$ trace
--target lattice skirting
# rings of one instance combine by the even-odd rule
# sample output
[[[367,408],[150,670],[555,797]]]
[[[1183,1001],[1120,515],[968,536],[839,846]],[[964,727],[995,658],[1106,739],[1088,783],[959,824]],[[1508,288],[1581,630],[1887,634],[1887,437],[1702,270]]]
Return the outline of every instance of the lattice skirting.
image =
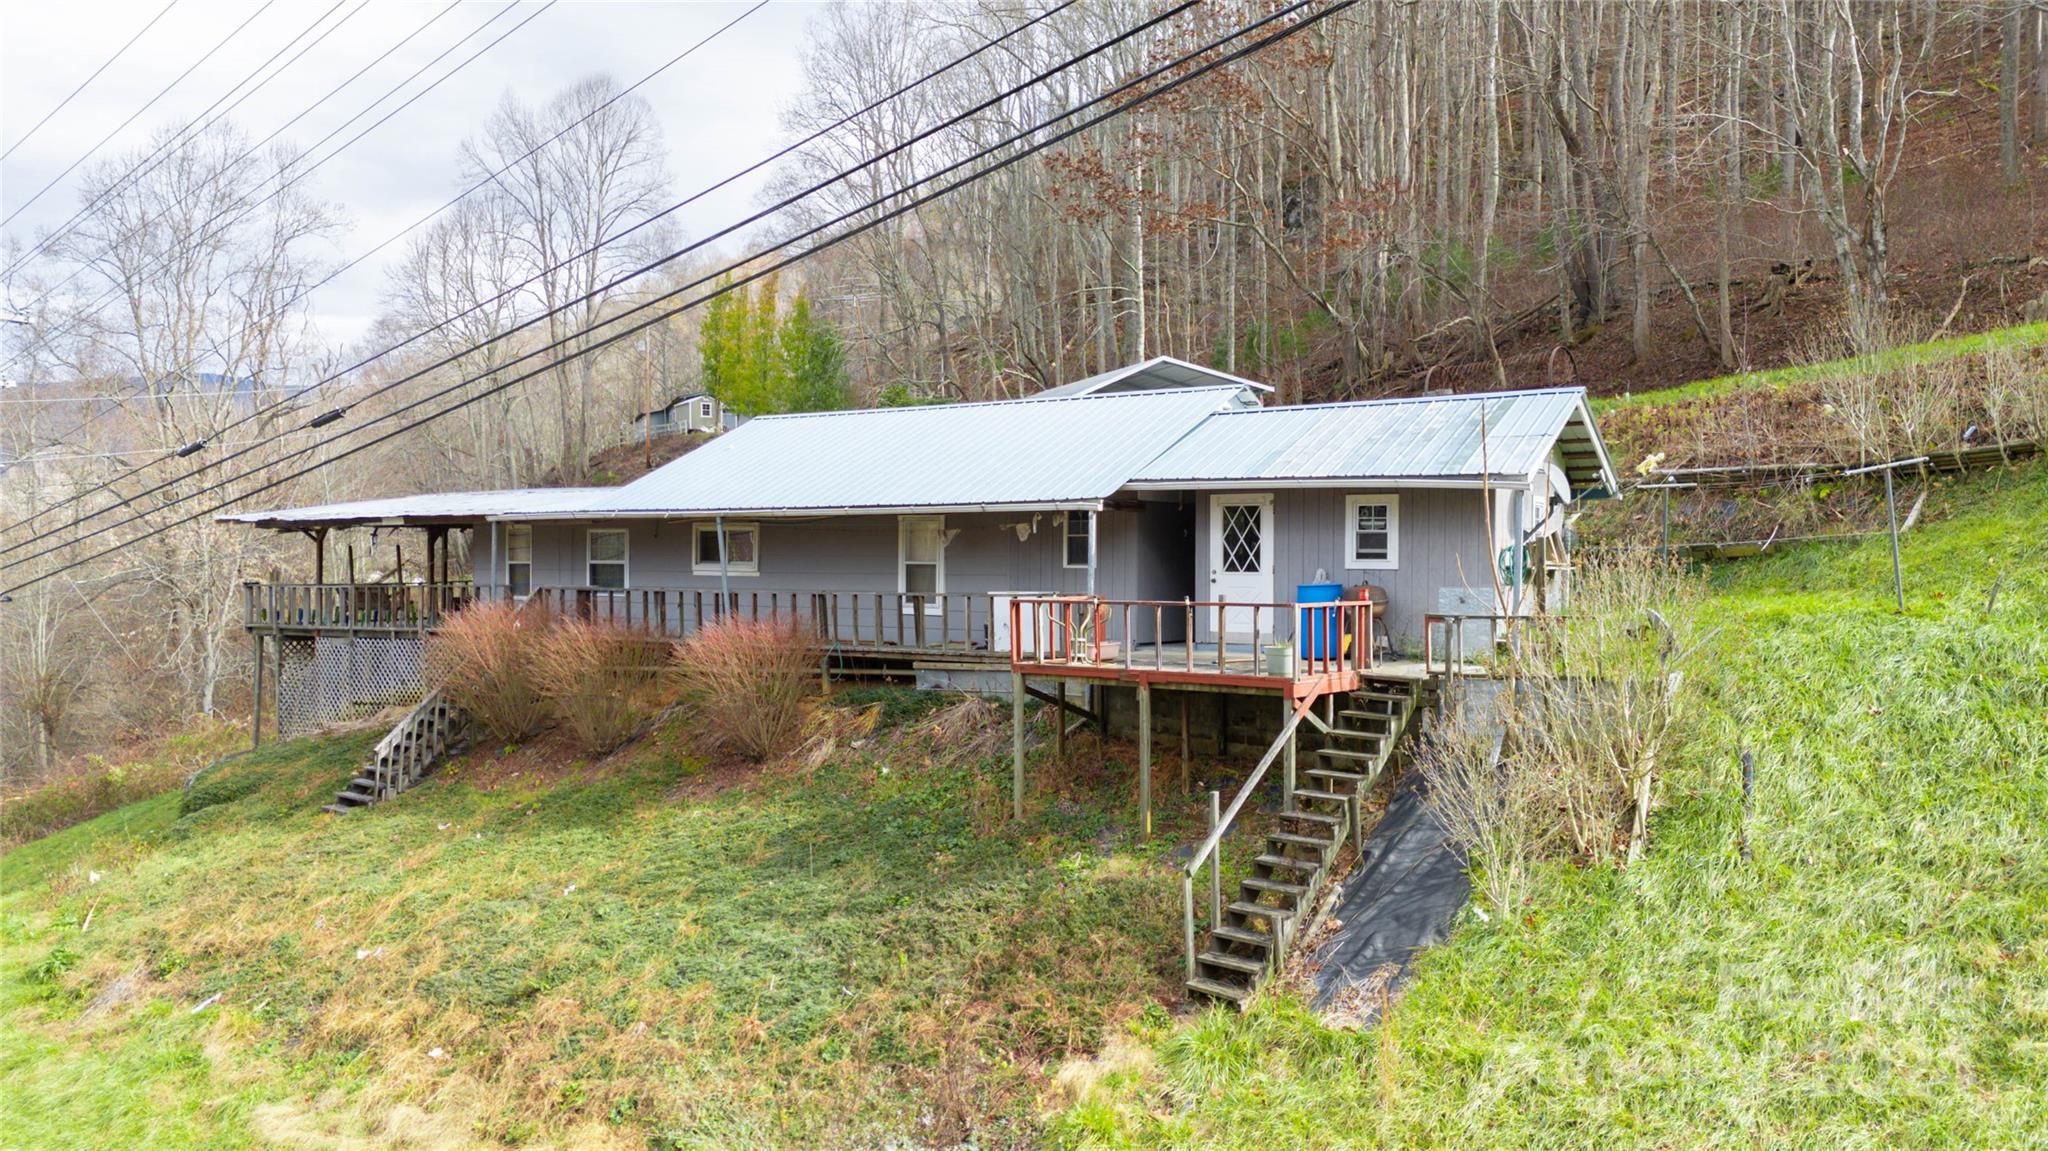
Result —
[[[423,642],[419,636],[374,637],[326,636],[311,638],[280,638],[282,657],[276,691],[278,730],[289,735],[313,730],[395,705],[416,703],[425,689],[422,674]]]

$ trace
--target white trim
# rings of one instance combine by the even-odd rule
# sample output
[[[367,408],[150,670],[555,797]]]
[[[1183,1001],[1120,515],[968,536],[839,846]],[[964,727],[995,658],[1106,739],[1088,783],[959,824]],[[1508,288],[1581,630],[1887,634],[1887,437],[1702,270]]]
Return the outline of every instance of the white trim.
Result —
[[[1086,525],[1090,523],[1084,512],[1067,512],[1062,525],[1061,545],[1062,555],[1062,569],[1086,571],[1089,565],[1085,552],[1081,563],[1073,563],[1071,557],[1071,533],[1076,522]],[[1083,539],[1088,538],[1084,532]]]
[[[709,420],[715,417],[713,400],[706,398],[698,401],[699,418]]]
[[[530,595],[533,585],[534,552],[536,546],[534,536],[534,525],[530,523],[503,524],[498,542],[501,547],[502,574],[507,593],[516,601],[522,601]],[[527,567],[527,592],[523,594],[514,591],[510,569],[516,561],[522,563]],[[523,530],[526,534],[527,560],[515,561],[510,557],[514,547],[512,538],[514,533]],[[492,526],[495,533],[500,530],[500,525],[494,522]]]
[[[1260,506],[1260,541],[1259,560],[1265,585],[1253,596],[1239,602],[1274,603],[1277,578],[1275,533],[1277,526],[1274,495],[1270,493],[1249,493],[1214,493],[1209,498],[1208,563],[1207,598],[1212,601],[1219,600],[1217,581],[1223,574],[1223,519],[1221,510],[1225,504],[1251,504]],[[1211,607],[1206,613],[1211,636],[1216,633],[1218,609]],[[1233,617],[1229,622],[1232,630],[1239,630],[1238,617]],[[1250,617],[1245,615],[1242,626],[1248,636]],[[1230,573],[1235,576],[1244,576],[1252,573]]]
[[[933,595],[942,597],[946,590],[946,546],[948,539],[943,515],[920,515],[899,515],[897,576],[899,595],[910,596],[907,586],[906,545],[912,525],[930,524],[936,526],[939,544]],[[928,602],[924,609],[926,615],[939,615],[943,610],[943,602]],[[900,607],[903,614],[912,614],[907,602]]]
[[[734,576],[758,576],[761,550],[761,538],[758,522],[729,521],[725,523],[727,560],[724,569],[725,573]],[[701,534],[708,533],[717,539],[717,520],[692,521],[689,546],[692,574],[702,576],[719,576],[722,568],[717,560],[703,561],[699,558],[698,544]],[[731,537],[735,532],[750,532],[753,537],[753,560],[742,562],[731,558]]]
[[[1341,533],[1345,567],[1348,570],[1393,570],[1399,568],[1400,517],[1399,495],[1384,493],[1349,494],[1345,497]],[[1362,559],[1356,556],[1356,526],[1358,509],[1366,505],[1384,505],[1387,509],[1387,556],[1382,559]]]
[[[1323,489],[1368,487],[1406,490],[1421,489],[1477,490],[1484,488],[1499,490],[1527,487],[1531,481],[1529,476],[1498,475],[1483,478],[1478,476],[1460,477],[1308,477],[1286,478],[1252,477],[1133,481],[1124,485],[1124,491],[1205,491],[1224,492],[1249,488],[1266,489]]]
[[[595,562],[616,563],[622,568],[620,588],[604,590],[620,590],[630,587],[630,528],[586,528],[585,533],[585,585],[593,588],[597,586],[590,579],[590,570]],[[619,535],[624,543],[623,554],[619,560],[595,561],[591,554],[592,537],[599,533],[611,533]]]

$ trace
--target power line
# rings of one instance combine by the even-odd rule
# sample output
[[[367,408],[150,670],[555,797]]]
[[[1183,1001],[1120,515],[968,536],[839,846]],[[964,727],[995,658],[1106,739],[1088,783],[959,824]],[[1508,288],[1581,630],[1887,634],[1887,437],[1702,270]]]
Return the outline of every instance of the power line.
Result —
[[[171,0],[161,10],[114,53],[78,85],[33,126],[0,154],[0,160],[6,159],[64,108],[153,27],[175,6],[178,0]]]
[[[257,210],[314,172],[365,136],[432,91],[442,83],[451,78],[507,38],[520,30],[554,5],[557,0],[549,0],[531,15],[487,44],[381,117],[376,121],[312,164],[297,172],[261,199],[243,208],[240,219]],[[465,35],[368,105],[361,111],[325,136],[312,147],[317,148],[371,111],[439,61],[517,6],[518,0],[512,0],[475,29]],[[257,151],[328,97],[324,96],[264,139],[246,150],[225,168],[231,168]],[[225,215],[234,210],[232,206],[220,210],[201,223],[195,231],[202,235]],[[461,0],[457,0],[430,19],[405,40],[409,40],[455,7]],[[40,342],[47,344],[51,340],[75,330],[78,323],[84,322],[82,318],[74,321],[51,336],[45,336]],[[84,311],[88,315],[117,293],[119,289],[110,289]],[[356,73],[357,77],[407,41],[403,41]],[[81,266],[56,287],[61,288],[83,272]],[[351,83],[356,76],[329,91],[329,96]],[[31,354],[25,350],[6,366],[10,365]],[[188,370],[197,364],[196,360],[184,365],[179,371]],[[185,203],[182,194],[178,203]],[[47,512],[60,504],[42,511]],[[166,256],[165,261],[166,266],[170,257]],[[304,296],[303,292],[294,301]]]
[[[901,205],[741,279],[726,284],[541,367],[499,383],[339,453],[169,523],[155,526],[136,538],[146,539],[277,487],[391,439],[637,333],[682,312],[768,276],[800,260],[862,234],[968,184],[987,177],[1076,134],[1166,94],[1222,66],[1269,47],[1355,5],[1359,0],[1342,0],[1258,40],[1234,49],[1082,122],[1009,155],[988,167]],[[989,154],[1047,126],[1217,51],[1222,45],[1301,10],[1314,0],[1300,0],[1068,111],[1059,114],[943,170],[950,171]],[[123,549],[135,541],[105,549],[0,590],[0,595],[10,594]],[[341,434],[348,435],[455,390],[459,383]],[[160,510],[167,510],[225,485],[230,479],[178,498]],[[269,466],[333,443],[338,436],[294,450]],[[635,311],[674,296],[694,283],[639,306]],[[929,182],[936,174],[914,181],[909,187]],[[260,466],[234,479],[262,470]]]
[[[0,227],[10,223],[36,201],[167,94],[274,4],[277,0],[266,0],[261,6],[153,96],[119,125],[109,132],[13,211],[0,220]]]
[[[74,229],[89,213],[124,188],[150,174],[190,142],[203,137],[204,133],[305,55],[365,8],[370,0],[361,0],[357,7],[330,26],[285,63],[215,114],[216,109],[326,20],[347,0],[339,0],[316,19],[197,115],[109,183],[92,200],[79,208],[65,221],[42,236],[29,250],[14,260],[5,271],[11,274]],[[71,281],[69,277],[56,287],[43,292],[39,298],[46,299]]]
[[[731,174],[612,236],[600,238],[596,244],[557,263],[504,290],[491,299],[477,303],[410,336],[398,343],[363,358],[282,398],[263,411],[251,411],[208,433],[208,438],[221,435],[266,412],[290,404],[323,385],[357,371],[371,363],[459,320],[492,303],[506,298],[528,287],[546,275],[655,223],[688,205],[796,151],[952,69],[968,62],[1031,27],[1072,6],[1078,0],[1063,0],[1059,4],[885,95],[736,172]],[[682,250],[621,276],[581,297],[567,302],[474,347],[465,349],[384,385],[355,402],[370,398],[443,367],[482,347],[517,333],[632,278],[658,267],[688,252],[759,220],[839,180],[852,175],[989,106],[1005,96],[1000,96],[955,116],[869,160],[809,187],[717,233],[698,241]],[[102,509],[77,518],[57,530],[67,530],[110,512],[214,466],[225,464],[236,457],[230,456],[201,466],[179,477],[159,484]],[[78,501],[110,486],[121,477],[115,477],[30,515],[7,529],[12,530],[29,523],[43,515]],[[1183,10],[1199,0],[1188,0],[1178,7],[1162,14],[1110,42],[1114,44],[1140,32]],[[1013,89],[1011,93],[1022,90],[1067,67],[1073,62],[1102,49],[1096,48]],[[0,548],[1,555],[27,545],[26,541]],[[162,462],[180,455],[173,451],[150,463]],[[486,179],[493,179],[512,165],[508,164]],[[138,471],[151,464],[142,464],[132,469]],[[514,164],[527,157],[521,156]],[[488,181],[479,181],[478,187]],[[205,443],[204,439],[194,442]]]

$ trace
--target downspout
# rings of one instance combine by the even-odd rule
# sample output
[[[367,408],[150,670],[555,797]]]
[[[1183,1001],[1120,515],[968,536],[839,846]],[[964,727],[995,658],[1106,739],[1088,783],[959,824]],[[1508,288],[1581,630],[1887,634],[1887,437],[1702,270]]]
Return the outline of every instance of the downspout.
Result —
[[[1097,541],[1098,511],[1090,509],[1088,518],[1087,595],[1092,598],[1097,594]]]

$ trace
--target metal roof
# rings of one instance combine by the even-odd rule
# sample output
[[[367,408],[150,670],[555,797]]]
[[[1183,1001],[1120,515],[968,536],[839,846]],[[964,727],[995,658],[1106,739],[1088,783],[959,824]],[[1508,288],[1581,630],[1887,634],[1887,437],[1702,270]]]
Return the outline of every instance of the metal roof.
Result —
[[[1594,428],[1581,387],[1313,405],[1286,406],[1218,413],[1143,468],[1131,482],[1138,487],[1209,486],[1244,483],[1352,480],[1441,484],[1446,481],[1519,480],[1529,476],[1558,446],[1565,454],[1566,470],[1576,489],[1616,490],[1612,467]]]
[[[545,514],[578,505],[597,495],[615,490],[607,488],[555,488],[433,493],[343,502],[266,511],[217,514],[216,520],[289,530],[303,527],[353,525],[399,525],[470,521],[522,513]]]
[[[653,515],[784,514],[1093,505],[1110,496],[1146,463],[1213,413],[1246,401],[1235,383],[1215,387],[758,417],[626,486],[607,490],[562,514],[592,518]],[[510,513],[507,518],[544,518],[546,511]]]
[[[1233,384],[1259,392],[1273,392],[1272,386],[1167,356],[1160,356],[1042,391],[1031,398],[1053,398]]]

